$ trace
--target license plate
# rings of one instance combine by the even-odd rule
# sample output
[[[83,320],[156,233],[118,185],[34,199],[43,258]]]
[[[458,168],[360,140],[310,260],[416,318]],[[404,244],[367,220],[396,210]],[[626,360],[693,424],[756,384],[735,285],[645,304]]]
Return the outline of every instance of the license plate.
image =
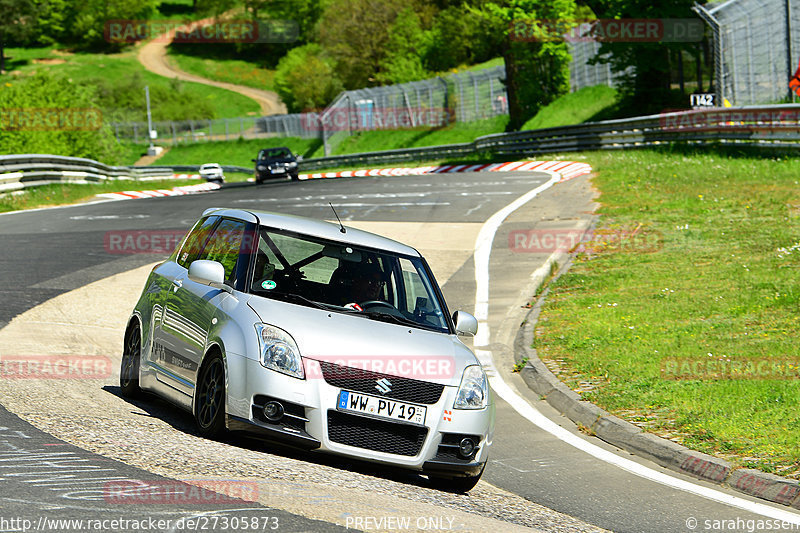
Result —
[[[363,413],[383,418],[424,425],[427,408],[425,407],[367,395],[344,390],[339,393],[338,409],[344,411]]]

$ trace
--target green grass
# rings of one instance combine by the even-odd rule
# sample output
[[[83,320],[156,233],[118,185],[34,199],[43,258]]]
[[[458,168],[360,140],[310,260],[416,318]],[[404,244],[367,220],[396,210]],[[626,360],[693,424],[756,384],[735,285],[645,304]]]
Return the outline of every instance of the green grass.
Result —
[[[606,233],[578,258],[572,269],[553,284],[538,326],[535,345],[544,360],[562,369],[558,376],[586,399],[634,423],[700,451],[725,457],[737,464],[792,477],[800,478],[800,382],[793,380],[697,379],[665,380],[660,372],[667,358],[685,358],[701,362],[755,358],[767,360],[800,359],[796,338],[799,324],[800,218],[800,159],[733,155],[708,150],[704,153],[637,151],[587,154],[598,175],[592,182],[600,191],[600,226]],[[636,238],[614,239],[615,235],[631,236]]]
[[[264,68],[252,62],[239,59],[206,58],[181,53],[174,46],[169,49],[168,59],[183,71],[212,80],[247,86],[264,90],[273,90],[274,70]]]
[[[46,70],[56,75],[65,76],[79,83],[90,83],[99,78],[110,80],[128,80],[131,76],[138,75],[153,90],[156,86],[169,91],[171,87],[171,80],[146,71],[137,60],[135,51],[131,50],[116,54],[101,54],[79,53],[63,55],[55,55],[51,49],[27,49],[13,48],[8,50],[8,54],[16,59],[12,60],[13,70],[17,70],[21,75],[30,74],[35,71]],[[217,118],[231,118],[258,114],[260,110],[258,103],[246,97],[227,90],[190,82],[182,82],[183,90],[195,101],[209,104],[214,111]],[[160,114],[169,114],[169,109],[162,110],[158,102],[152,102],[154,120],[161,120]],[[38,64],[33,61],[42,58],[56,59],[59,63]],[[141,94],[141,108],[145,109],[145,97]]]
[[[118,143],[122,150],[122,154],[120,157],[120,165],[134,165],[142,156],[146,155],[147,149],[147,145],[132,143],[134,142],[122,142]]]
[[[473,65],[459,67],[448,72],[473,72],[486,69],[493,68],[504,65],[504,60],[501,56],[497,58],[494,58],[485,62]]]
[[[503,116],[483,121],[471,123],[459,123],[437,130],[388,130],[365,132],[350,136],[342,134],[344,138],[334,151],[335,155],[413,147],[470,142],[481,135],[503,131],[508,118]],[[260,140],[214,141],[192,144],[180,145],[175,147],[153,164],[201,164],[207,162],[216,162],[223,164],[250,166],[259,149],[269,147],[286,146],[305,158],[322,157],[325,153],[320,140],[276,137]]]
[[[508,116],[499,116],[494,118],[480,121],[465,123],[456,123],[447,127],[434,130],[418,130],[414,129],[398,130],[385,130],[362,132],[345,138],[334,150],[333,155],[347,154],[404,148],[430,146],[471,142],[477,137],[484,135],[503,132],[508,121]],[[322,156],[321,148],[316,156]]]
[[[527,130],[557,127],[576,124],[601,118],[600,115],[616,105],[618,97],[617,90],[604,85],[597,85],[566,94],[540,110],[537,114],[523,125],[522,130]]]
[[[153,20],[164,20],[175,21],[196,20],[208,16],[201,13],[195,13],[193,10],[193,0],[170,0],[160,2]]]
[[[260,149],[265,148],[285,146],[290,148],[294,153],[306,156],[315,150],[320,141],[314,139],[282,138],[275,137],[266,139],[227,141],[213,141],[177,146],[172,148],[163,156],[153,163],[153,166],[166,165],[193,164],[200,164],[214,162],[225,165],[238,165],[246,167],[253,167],[252,161],[257,155]]]
[[[94,199],[97,194],[118,192],[128,190],[169,189],[173,187],[203,183],[202,180],[196,179],[192,180],[162,180],[152,181],[118,180],[100,183],[80,184],[52,184],[28,189],[18,194],[6,194],[0,197],[0,212],[4,212],[84,202]]]

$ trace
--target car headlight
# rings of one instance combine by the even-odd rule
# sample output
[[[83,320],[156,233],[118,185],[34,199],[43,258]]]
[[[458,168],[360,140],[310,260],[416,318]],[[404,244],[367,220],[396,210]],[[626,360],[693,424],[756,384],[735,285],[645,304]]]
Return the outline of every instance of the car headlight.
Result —
[[[481,409],[487,407],[489,394],[488,381],[483,369],[478,365],[473,365],[465,368],[459,388],[457,392],[454,408],[459,409]]]
[[[263,171],[267,169],[267,167],[263,165],[258,165],[256,170]]]
[[[255,324],[259,342],[259,358],[262,366],[304,380],[304,370],[299,350],[293,338],[284,330],[268,324]]]
[[[295,168],[299,165],[295,162],[291,162],[286,165],[290,168]]]

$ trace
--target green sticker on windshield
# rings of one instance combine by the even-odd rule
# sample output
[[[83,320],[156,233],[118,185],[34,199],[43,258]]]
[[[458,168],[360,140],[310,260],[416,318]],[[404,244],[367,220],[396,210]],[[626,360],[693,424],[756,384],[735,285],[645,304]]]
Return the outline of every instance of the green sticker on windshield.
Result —
[[[267,281],[263,281],[261,285],[263,289],[271,290],[275,288],[276,288],[277,284],[274,281],[270,280],[265,280]]]

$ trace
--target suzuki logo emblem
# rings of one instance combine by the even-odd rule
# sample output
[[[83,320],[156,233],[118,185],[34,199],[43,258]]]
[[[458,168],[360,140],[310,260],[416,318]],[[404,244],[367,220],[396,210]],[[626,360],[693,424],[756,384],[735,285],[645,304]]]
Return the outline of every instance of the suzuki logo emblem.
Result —
[[[391,391],[391,383],[387,378],[382,378],[376,382],[375,388],[382,394],[386,394]]]

